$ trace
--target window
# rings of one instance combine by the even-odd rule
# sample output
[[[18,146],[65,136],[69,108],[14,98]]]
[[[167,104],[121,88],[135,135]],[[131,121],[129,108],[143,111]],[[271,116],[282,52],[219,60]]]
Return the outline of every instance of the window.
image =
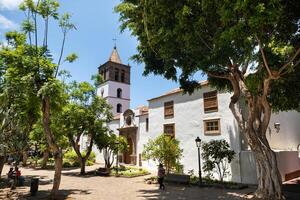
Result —
[[[164,124],[164,134],[168,135],[172,137],[175,137],[175,124]]]
[[[125,82],[125,70],[121,70],[121,82]]]
[[[122,98],[122,90],[123,89],[119,88],[117,90],[117,98]]]
[[[115,70],[115,81],[119,81],[119,69],[117,67]]]
[[[206,113],[210,112],[214,112],[218,111],[218,106],[217,95],[217,91],[213,91],[211,92],[203,93],[204,105],[204,112]]]
[[[101,92],[101,97],[105,96],[104,95],[104,89],[102,87]]]
[[[165,102],[164,105],[164,114],[165,118],[170,118],[174,117],[174,102],[172,101],[168,102]]]
[[[106,80],[106,76],[107,70],[105,68],[103,74],[103,79]]]
[[[146,132],[148,132],[149,128],[149,118],[146,118]]]
[[[117,104],[117,113],[122,113],[122,105],[121,104]]]
[[[207,135],[219,135],[221,134],[220,129],[220,119],[215,119],[211,120],[204,120],[204,134]]]

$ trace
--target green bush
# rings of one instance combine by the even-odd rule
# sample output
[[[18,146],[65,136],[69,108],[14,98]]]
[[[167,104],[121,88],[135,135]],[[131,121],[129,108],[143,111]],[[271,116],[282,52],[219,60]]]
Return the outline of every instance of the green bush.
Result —
[[[80,163],[77,155],[75,151],[73,150],[69,150],[71,151],[67,151],[64,155],[63,162],[63,167],[79,167],[80,165]],[[96,156],[94,152],[91,152],[91,153],[87,161],[86,160],[86,165],[89,166],[90,166],[94,165],[96,160]],[[85,152],[83,152],[82,155],[85,156]]]
[[[72,167],[72,165],[69,161],[65,160],[63,162],[63,167],[66,168]]]
[[[127,178],[141,176],[151,174],[145,169],[132,166],[124,167],[120,166],[120,168],[118,170],[118,175],[124,177],[129,177]],[[116,175],[116,167],[113,167],[111,173],[112,175]]]
[[[165,167],[168,174],[171,170],[173,170],[180,165],[179,162],[182,156],[183,149],[181,149],[179,144],[179,140],[176,139],[165,134],[160,135],[154,139],[149,139],[148,143],[144,146],[144,149],[142,153],[142,156],[144,160],[151,160],[151,159],[160,163],[164,164]],[[177,171],[180,171],[179,167]]]
[[[212,140],[210,141],[202,144],[202,155],[204,162],[203,167],[203,171],[205,171],[209,177],[213,173],[211,172],[215,171],[218,173],[220,181],[223,182],[223,180],[228,174],[229,176],[229,165],[233,159],[235,155],[234,151],[230,149],[230,146],[226,140]]]
[[[64,155],[64,159],[69,160],[67,161],[73,162],[78,161],[78,157],[75,151],[74,150],[71,150],[67,151]]]

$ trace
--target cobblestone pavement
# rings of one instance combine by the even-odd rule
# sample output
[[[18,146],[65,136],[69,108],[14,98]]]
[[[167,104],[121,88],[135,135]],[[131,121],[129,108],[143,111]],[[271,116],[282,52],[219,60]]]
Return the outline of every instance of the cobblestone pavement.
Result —
[[[79,168],[74,170],[63,170],[63,173],[60,188],[60,199],[93,200],[154,200],[158,199],[165,200],[192,200],[196,199],[207,200],[214,200],[218,199],[223,200],[233,200],[246,199],[250,198],[254,189],[250,188],[241,190],[230,190],[211,188],[199,188],[195,186],[169,185],[166,185],[166,190],[162,191],[158,190],[158,186],[155,184],[148,184],[144,183],[145,176],[141,177],[133,178],[109,177],[101,177],[92,175],[78,176],[79,172]],[[39,191],[35,197],[33,198],[29,196],[29,187],[21,187],[11,193],[9,189],[0,189],[0,199],[47,199],[52,185],[52,179],[54,172],[53,170],[36,170],[28,168],[21,168],[22,174],[28,179],[33,176],[39,176],[40,180]],[[97,166],[87,167],[87,171],[94,170]],[[6,165],[2,173],[4,174],[8,171],[8,167]]]

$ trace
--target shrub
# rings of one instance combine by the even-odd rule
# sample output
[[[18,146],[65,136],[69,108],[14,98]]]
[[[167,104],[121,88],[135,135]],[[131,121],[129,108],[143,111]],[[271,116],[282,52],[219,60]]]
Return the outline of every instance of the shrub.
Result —
[[[152,140],[150,139],[146,145],[145,144],[144,149],[142,153],[143,158],[147,160],[153,159],[154,161],[158,161],[159,163],[163,163],[166,168],[167,173],[169,173],[171,169],[173,169],[179,166],[179,161],[182,156],[182,149],[180,149],[179,145],[179,141],[172,137],[163,134]]]
[[[149,173],[146,169],[135,167],[128,166],[130,167],[119,168],[118,171],[118,175],[124,177],[126,177],[130,178],[131,177],[135,177],[139,176],[148,175]],[[111,173],[112,175],[116,175],[116,167],[113,167]]]
[[[63,167],[66,168],[73,167],[71,163],[68,161],[64,160],[63,163]]]
[[[203,170],[208,173],[209,176],[213,170],[217,171],[220,181],[223,182],[224,177],[225,177],[229,174],[228,169],[228,165],[232,160],[234,157],[235,153],[232,149],[231,151],[229,144],[224,140],[213,140],[211,141],[203,144],[202,147],[202,152],[203,150],[202,156],[204,160]]]
[[[78,160],[78,157],[75,151],[74,150],[71,150],[67,151],[64,155],[64,159],[65,159],[71,162],[74,162]]]
[[[64,154],[63,163],[63,167],[79,167],[80,165],[80,163],[77,155],[75,151],[73,150],[69,150]],[[95,163],[96,159],[96,156],[94,152],[91,152],[91,153],[86,163],[87,166],[91,166]],[[82,152],[83,156],[85,156],[85,153],[87,152]]]

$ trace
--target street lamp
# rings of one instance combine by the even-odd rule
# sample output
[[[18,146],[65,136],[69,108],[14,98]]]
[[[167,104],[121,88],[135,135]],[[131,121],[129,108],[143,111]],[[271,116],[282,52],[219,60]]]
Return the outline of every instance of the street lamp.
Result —
[[[116,176],[118,176],[118,171],[119,159],[118,150],[119,146],[119,142],[118,140],[115,144],[117,145],[117,151],[116,156],[117,154],[116,163]]]
[[[280,129],[280,123],[276,122],[278,123],[274,123],[274,128],[276,129],[276,133],[279,133]]]
[[[200,187],[202,184],[202,180],[201,169],[200,150],[201,144],[201,140],[198,136],[195,140],[197,148],[198,148],[198,158],[199,172],[199,183],[198,183]]]

